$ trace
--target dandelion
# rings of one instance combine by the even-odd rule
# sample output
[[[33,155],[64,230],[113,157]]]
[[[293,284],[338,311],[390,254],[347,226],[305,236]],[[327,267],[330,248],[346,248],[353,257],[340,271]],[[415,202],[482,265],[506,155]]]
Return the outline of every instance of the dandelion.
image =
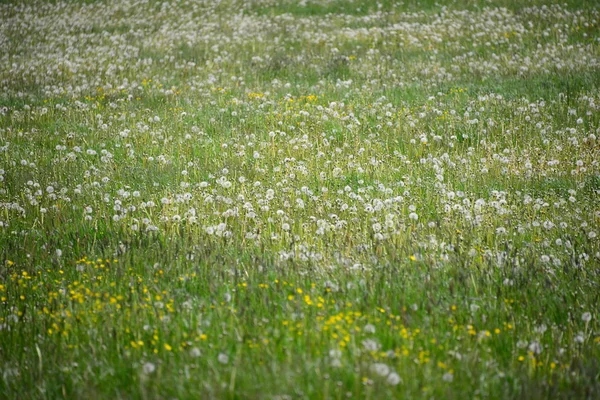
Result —
[[[201,355],[201,351],[196,347],[194,347],[190,349],[189,353],[191,357],[196,358],[200,357]]]
[[[229,357],[227,354],[223,353],[219,353],[218,357],[217,359],[219,363],[223,364],[227,364],[229,361]]]
[[[536,341],[530,343],[528,348],[530,352],[531,352],[535,354],[540,354],[542,351],[542,347],[540,343]]]
[[[389,366],[383,363],[373,363],[370,368],[372,372],[380,376],[385,377],[390,373],[390,369]]]
[[[156,365],[150,362],[147,362],[143,364],[143,370],[144,374],[149,375],[153,373],[156,369]]]
[[[368,351],[378,351],[380,348],[381,347],[379,343],[372,339],[366,339],[362,341],[363,348]]]
[[[591,313],[589,312],[584,312],[581,317],[581,318],[584,322],[589,323],[591,321],[592,317]]]
[[[391,372],[387,377],[386,379],[386,383],[392,386],[395,386],[402,382],[402,380],[400,376],[395,372]]]
[[[454,378],[454,374],[450,372],[447,372],[443,374],[442,379],[445,382],[449,382],[447,383],[453,382]]]

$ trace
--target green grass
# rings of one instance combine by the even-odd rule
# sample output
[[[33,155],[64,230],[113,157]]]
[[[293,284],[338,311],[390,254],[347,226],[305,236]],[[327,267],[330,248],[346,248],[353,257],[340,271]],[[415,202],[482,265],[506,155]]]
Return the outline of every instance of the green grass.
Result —
[[[592,399],[600,397],[600,255],[599,38],[600,10],[595,2],[441,1],[243,1],[218,2],[67,2],[0,2],[0,142],[0,398],[237,399],[447,398]]]

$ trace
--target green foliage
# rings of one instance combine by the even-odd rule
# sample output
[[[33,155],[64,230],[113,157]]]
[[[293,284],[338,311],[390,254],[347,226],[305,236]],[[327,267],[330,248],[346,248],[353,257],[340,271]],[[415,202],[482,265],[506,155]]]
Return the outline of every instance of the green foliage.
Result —
[[[600,397],[600,293],[599,203],[600,183],[599,7],[594,1],[493,1],[182,1],[175,3],[153,1],[0,2],[0,288],[0,398],[594,398]]]

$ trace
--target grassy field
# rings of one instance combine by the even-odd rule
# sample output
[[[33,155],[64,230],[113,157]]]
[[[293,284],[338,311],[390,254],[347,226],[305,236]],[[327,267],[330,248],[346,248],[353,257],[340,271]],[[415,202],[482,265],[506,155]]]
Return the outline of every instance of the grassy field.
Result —
[[[393,398],[464,399],[600,399],[600,5],[595,1],[500,1],[182,0],[175,2],[117,0],[99,1],[0,2],[0,399],[388,399]]]

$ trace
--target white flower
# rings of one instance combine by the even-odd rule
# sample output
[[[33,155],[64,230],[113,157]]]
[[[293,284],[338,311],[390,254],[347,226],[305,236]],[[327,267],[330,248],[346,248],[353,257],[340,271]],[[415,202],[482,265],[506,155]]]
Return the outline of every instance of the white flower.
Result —
[[[341,350],[337,349],[331,349],[329,352],[329,356],[332,358],[341,358],[342,354]]]
[[[371,339],[367,339],[362,341],[362,344],[366,351],[375,351],[379,350],[380,346],[377,342]]]
[[[383,377],[387,376],[390,372],[390,370],[389,366],[383,363],[375,363],[371,365],[370,370],[374,373],[378,375]]]
[[[229,361],[229,356],[223,353],[220,353],[218,356],[218,362],[222,364],[227,364]]]
[[[153,373],[154,372],[156,368],[155,364],[154,364],[150,362],[147,362],[143,364],[143,370],[144,374],[148,375]]]
[[[195,358],[200,357],[201,353],[201,351],[197,348],[195,347],[190,349],[190,355]]]
[[[386,382],[390,385],[394,386],[397,385],[402,382],[402,380],[400,376],[395,372],[391,372],[387,377]]]
[[[416,221],[418,220],[418,216],[415,212],[411,212],[409,215],[409,219]]]
[[[366,324],[368,325],[365,325],[364,330],[365,333],[375,333],[376,330],[374,325],[370,324]]]
[[[590,312],[584,312],[582,315],[581,319],[585,322],[587,323],[591,321],[592,317],[592,316]]]
[[[442,376],[442,380],[446,382],[452,382],[454,378],[454,375],[452,373],[448,372],[447,372]]]
[[[541,334],[544,334],[547,330],[547,326],[545,324],[541,324],[541,325],[535,328],[534,327],[534,332]]]
[[[530,351],[535,354],[540,354],[542,351],[543,350],[541,345],[539,342],[535,341],[530,343],[528,348],[529,350]]]

